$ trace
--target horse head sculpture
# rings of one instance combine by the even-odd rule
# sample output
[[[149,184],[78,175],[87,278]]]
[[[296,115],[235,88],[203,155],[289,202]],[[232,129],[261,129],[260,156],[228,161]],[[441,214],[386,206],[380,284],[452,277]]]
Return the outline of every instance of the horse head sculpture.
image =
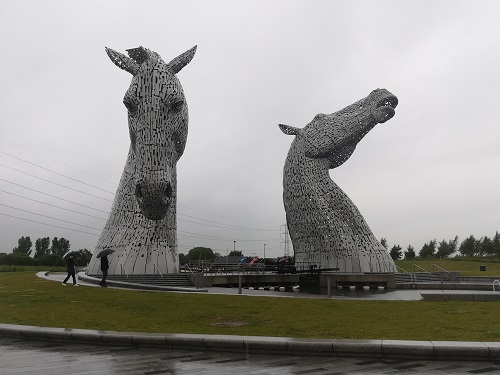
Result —
[[[385,249],[374,236],[358,209],[350,199],[335,183],[330,177],[329,170],[338,167],[348,160],[363,137],[378,124],[388,121],[395,115],[395,109],[398,103],[397,97],[384,89],[376,89],[366,97],[334,113],[316,115],[311,122],[302,128],[280,124],[280,129],[286,134],[295,136],[285,162],[283,177],[283,197],[289,231],[293,245],[297,267],[305,269],[312,266],[325,269],[336,269],[342,272],[395,272],[396,268],[393,261]]]
[[[168,209],[176,200],[176,163],[182,155],[186,144],[188,129],[188,109],[181,84],[175,75],[191,61],[196,51],[196,46],[166,64],[157,53],[142,47],[127,50],[129,57],[106,47],[106,52],[115,65],[133,75],[130,86],[125,94],[123,102],[128,111],[128,120],[134,176],[132,180],[136,200],[143,215],[148,219],[157,221],[164,218]]]

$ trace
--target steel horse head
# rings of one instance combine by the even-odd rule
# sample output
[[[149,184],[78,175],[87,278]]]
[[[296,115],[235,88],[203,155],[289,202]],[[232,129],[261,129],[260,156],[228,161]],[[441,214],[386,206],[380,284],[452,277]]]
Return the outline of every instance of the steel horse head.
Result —
[[[176,203],[176,163],[182,155],[186,144],[188,129],[188,109],[181,84],[175,75],[190,62],[196,51],[196,46],[166,64],[157,53],[142,47],[127,50],[129,57],[106,47],[106,52],[115,65],[133,75],[130,86],[125,94],[123,102],[128,111],[128,122],[132,157],[135,162],[133,184],[136,200],[143,215],[149,220],[160,220],[164,218],[170,205]]]

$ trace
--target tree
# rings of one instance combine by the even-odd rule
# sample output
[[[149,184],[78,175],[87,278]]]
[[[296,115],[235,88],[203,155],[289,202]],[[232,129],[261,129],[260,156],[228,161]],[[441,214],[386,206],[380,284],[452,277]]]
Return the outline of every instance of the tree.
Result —
[[[397,260],[401,258],[402,256],[402,248],[398,245],[394,245],[390,251],[390,256],[391,256],[393,260]]]
[[[233,256],[238,256],[242,257],[244,256],[242,252],[243,251],[236,251],[234,250],[230,252],[228,256],[230,257]]]
[[[50,254],[50,250],[49,248],[50,244],[50,240],[49,236],[44,238],[38,238],[35,243],[35,252],[34,257],[35,259],[40,257],[46,255]]]
[[[213,261],[215,257],[215,255],[212,249],[204,247],[196,247],[192,249],[191,249],[186,256],[185,262],[186,261],[187,262],[203,260],[209,261]]]
[[[387,250],[388,248],[388,244],[386,238],[382,237],[380,241],[380,242],[385,249]]]
[[[443,239],[439,244],[437,248],[436,257],[439,258],[447,258],[451,255],[457,251],[458,241],[458,236],[457,236],[453,239],[455,240],[446,241]]]
[[[66,264],[62,257],[52,254],[48,254],[34,259],[35,264],[41,266],[65,266]]]
[[[79,255],[80,256],[77,256],[75,260],[75,264],[79,266],[87,265],[90,261],[92,257],[92,253],[88,250],[85,248],[86,249],[81,249],[78,251]]]
[[[492,240],[494,254],[495,254],[496,259],[498,259],[500,255],[500,234],[497,230]]]
[[[435,255],[436,245],[436,240],[434,239],[428,243],[424,244],[419,253],[419,256],[422,258],[427,258],[432,257]]]
[[[405,259],[414,259],[416,256],[416,254],[414,250],[414,247],[410,245],[408,245],[407,249],[408,250],[404,252]]]
[[[470,257],[474,257],[476,254],[476,248],[477,242],[474,236],[472,235],[471,235],[467,238],[460,244],[459,251],[462,256]]]
[[[32,249],[31,251],[32,243],[32,242],[29,236],[25,236],[27,237],[21,237],[18,241],[18,247],[13,248],[13,253],[23,253],[29,255],[27,256],[31,255]]]
[[[52,240],[51,253],[55,255],[58,255],[62,257],[66,252],[70,250],[70,244],[68,240],[64,238],[57,239],[59,238],[55,237]]]
[[[484,236],[479,242],[477,245],[477,250],[479,254],[479,256],[483,257],[486,256],[494,256],[495,254],[494,245],[492,239],[486,236]]]
[[[21,252],[17,251],[9,254],[1,255],[0,258],[0,264],[7,265],[25,265],[29,266],[34,264],[34,259],[29,256],[28,254]]]

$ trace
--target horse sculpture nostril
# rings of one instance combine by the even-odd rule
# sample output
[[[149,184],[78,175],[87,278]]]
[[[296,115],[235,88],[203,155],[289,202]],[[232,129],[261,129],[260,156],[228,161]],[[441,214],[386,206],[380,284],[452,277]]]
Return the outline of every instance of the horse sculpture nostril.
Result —
[[[139,199],[143,199],[143,194],[142,189],[140,184],[139,182],[136,186],[135,193],[136,197]]]
[[[166,197],[170,199],[172,196],[173,191],[170,183],[167,183],[167,185],[164,192]]]

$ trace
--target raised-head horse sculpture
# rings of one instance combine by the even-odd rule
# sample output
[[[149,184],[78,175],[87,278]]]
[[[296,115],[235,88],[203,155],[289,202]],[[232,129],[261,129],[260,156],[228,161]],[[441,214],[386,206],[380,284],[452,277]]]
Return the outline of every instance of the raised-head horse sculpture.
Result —
[[[394,116],[398,101],[396,97],[384,89],[378,89],[373,91],[365,98],[337,112],[330,114],[317,114],[311,122],[301,129],[286,125],[278,125],[285,134],[295,136],[285,162],[283,180],[283,197],[288,227],[294,250],[296,267],[306,269],[312,267],[336,269],[341,272],[367,273],[372,272],[395,272],[395,265],[387,251],[375,237],[357,208],[349,198],[330,178],[329,170],[340,166],[352,155],[358,142],[377,124],[386,122]]]
[[[106,47],[106,52],[115,65],[133,75],[129,89],[126,91],[123,102],[128,112],[128,126],[130,138],[130,146],[127,161],[113,203],[109,217],[98,241],[95,252],[89,266],[88,274],[99,274],[99,262],[95,255],[104,248],[110,248],[116,251],[110,256],[109,274],[137,274],[174,273],[179,271],[176,230],[176,199],[177,195],[176,172],[176,163],[183,154],[188,134],[188,108],[182,87],[176,74],[192,60],[196,50],[196,46],[166,64],[157,53],[142,47],[127,50],[129,57]]]

